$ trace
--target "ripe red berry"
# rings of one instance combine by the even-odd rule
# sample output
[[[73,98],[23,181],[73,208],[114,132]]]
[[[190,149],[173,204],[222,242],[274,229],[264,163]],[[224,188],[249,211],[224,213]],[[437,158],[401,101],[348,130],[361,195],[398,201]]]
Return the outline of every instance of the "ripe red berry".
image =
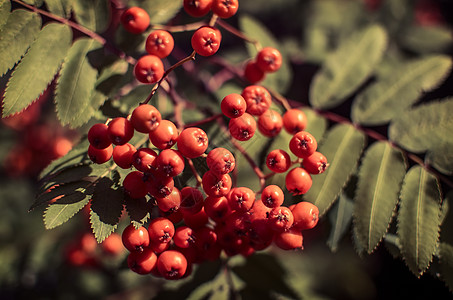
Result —
[[[164,149],[171,148],[177,141],[179,134],[177,129],[174,123],[168,120],[162,120],[157,128],[149,133],[150,140],[154,146],[160,149]]]
[[[231,189],[231,190],[227,197],[230,206],[232,210],[240,211],[244,212],[250,210],[253,205],[255,201],[255,194],[250,188],[244,187],[238,187]]]
[[[293,206],[291,209],[294,217],[293,227],[299,230],[305,230],[314,228],[317,224],[319,219],[319,210],[317,206],[311,203],[306,201],[302,201]]]
[[[283,125],[285,129],[288,133],[293,134],[293,135],[301,131],[305,130],[305,129],[307,125],[307,118],[305,114],[302,110],[298,109],[291,109],[286,111],[283,115]]]
[[[174,179],[171,177],[164,177],[159,175],[158,172],[147,173],[147,185],[148,191],[153,197],[158,198],[164,198],[169,196],[174,193]],[[169,211],[167,210],[160,208],[164,211]],[[180,204],[180,198],[179,201]],[[178,206],[179,208],[179,203]]]
[[[100,149],[104,149],[111,145],[111,141],[108,135],[108,127],[106,124],[100,123],[99,123],[92,125],[88,132],[88,136],[87,137],[90,144],[91,145],[95,148]]]
[[[224,115],[229,118],[235,118],[239,117],[245,113],[247,106],[247,105],[244,99],[240,94],[232,93],[226,96],[225,96],[221,102],[221,110]]]
[[[269,213],[268,218],[269,219],[268,223],[272,230],[279,232],[286,231],[290,229],[293,224],[294,220],[294,218],[291,210],[287,207],[283,206],[273,208]]]
[[[229,124],[229,131],[232,137],[240,141],[246,141],[251,139],[255,133],[256,129],[256,122],[252,115],[248,113],[244,113],[243,115],[237,118],[230,119]]]
[[[194,17],[201,17],[205,15],[210,11],[212,3],[212,0],[184,0],[183,5],[184,9],[186,13]]]
[[[172,35],[168,31],[162,30],[156,30],[151,32],[147,38],[145,44],[145,48],[148,53],[149,54],[157,56],[162,59],[168,56],[172,51],[174,47],[174,40]]]
[[[274,150],[273,150],[267,155],[266,160],[266,164],[268,168],[272,171],[276,173],[283,173],[287,171],[291,165],[291,159],[288,153],[285,151],[281,149],[276,149]]]
[[[132,252],[128,255],[127,260],[128,267],[133,271],[141,275],[150,274],[156,266],[157,260],[157,256],[152,249],[146,248],[141,252]]]
[[[200,128],[195,127],[191,127],[183,130],[179,135],[177,143],[178,149],[185,157],[190,158],[195,158],[201,156],[206,150],[208,146],[208,138],[206,133]]]
[[[128,143],[125,143],[127,144],[115,146],[113,150],[113,159],[116,164],[121,168],[124,169],[128,169],[132,167],[134,153],[136,152],[136,148],[132,145]]]
[[[270,93],[264,87],[257,85],[250,85],[243,89],[241,94],[245,100],[247,105],[247,112],[252,115],[258,116],[262,114],[267,110],[268,110],[271,104],[272,100]]]
[[[189,213],[183,214],[183,218],[186,225],[194,229],[197,229],[207,224],[209,220],[209,218],[206,213],[203,206],[202,206],[201,210],[194,214]]]
[[[140,148],[134,153],[133,158],[133,164],[136,169],[142,172],[143,172],[147,173],[155,170],[155,161],[158,155],[155,151],[149,148]]]
[[[227,174],[218,174],[210,170],[204,173],[202,180],[203,189],[208,196],[212,196],[216,197],[225,196],[229,193],[232,185],[231,177]]]
[[[191,41],[192,48],[196,51],[196,53],[202,56],[210,56],[214,54],[219,50],[222,37],[220,31],[213,27],[207,26],[203,26],[196,30],[192,36]]]
[[[174,187],[173,188],[169,194],[163,197],[155,197],[158,206],[161,211],[166,212],[174,212],[179,210],[181,203],[181,193],[178,188]],[[172,181],[173,182],[173,178],[170,178]]]
[[[274,242],[276,246],[284,250],[304,249],[303,248],[303,236],[300,230],[299,230],[292,228],[287,231],[283,231],[275,234],[274,238]]]
[[[275,72],[280,69],[280,68],[282,64],[282,57],[280,52],[276,49],[272,47],[266,47],[264,48],[258,52],[256,59],[257,66],[264,72],[266,73]]]
[[[235,159],[232,153],[228,150],[224,148],[220,147],[214,149],[209,152],[206,158],[206,162],[209,169],[214,172],[220,174],[225,174],[229,173],[234,170],[235,166]]]
[[[118,145],[123,145],[130,141],[134,134],[134,128],[129,120],[125,118],[121,117],[118,117],[114,119],[108,124],[108,133],[109,137],[113,144]]]
[[[249,82],[253,84],[257,83],[261,81],[265,78],[265,74],[258,66],[255,60],[251,60],[246,63],[244,70],[244,76]]]
[[[149,236],[151,241],[156,242],[154,241],[158,241],[162,243],[166,243],[170,242],[175,233],[175,228],[173,224],[169,219],[162,217],[157,217],[150,222],[148,229]]]
[[[130,223],[124,230],[122,234],[122,241],[125,248],[132,252],[143,252],[144,248],[148,247],[150,241],[148,232],[146,228],[142,226],[137,229]]]
[[[194,230],[191,228],[187,226],[181,226],[176,229],[175,234],[173,238],[175,245],[181,248],[188,248],[194,245],[196,240],[195,239]]]
[[[205,200],[204,207],[206,214],[213,220],[217,222],[218,222],[224,219],[230,214],[231,210],[228,199],[224,196],[208,196]]]
[[[270,208],[273,208],[278,207],[282,205],[284,201],[284,194],[282,190],[279,186],[275,185],[267,185],[263,190],[261,195],[261,199],[264,205]]]
[[[180,209],[181,211],[184,215],[195,214],[199,212],[202,209],[204,201],[204,197],[200,190],[194,187],[186,186],[181,189],[181,199],[182,197]]]
[[[143,9],[139,7],[132,7],[123,12],[121,16],[121,22],[126,31],[135,34],[139,34],[144,32],[148,27],[150,23],[150,18],[147,12]]]
[[[180,252],[176,250],[166,250],[159,255],[157,261],[157,267],[161,275],[166,279],[175,280],[173,279],[178,279],[185,275],[188,265],[186,257]]]
[[[146,184],[145,179],[142,172],[137,171],[133,171],[126,175],[126,176],[123,181],[123,186],[126,193],[132,198],[136,199],[140,198],[145,197],[147,193],[148,193]]]
[[[91,161],[97,164],[102,164],[108,161],[109,161],[112,156],[113,152],[113,146],[111,145],[104,149],[99,149],[95,148],[91,145],[89,145],[87,153]]]
[[[146,55],[138,59],[134,68],[134,74],[136,79],[141,83],[150,84],[158,82],[164,75],[164,66],[161,60],[158,56],[152,55]]]
[[[211,9],[213,13],[224,19],[229,18],[236,14],[236,13],[238,9],[238,0],[213,0],[212,6]]]
[[[320,174],[324,172],[327,168],[329,164],[328,165],[327,159],[322,153],[315,151],[313,154],[303,160],[303,167],[311,174]]]
[[[135,130],[142,133],[148,133],[154,130],[158,127],[160,123],[162,118],[160,113],[153,105],[147,104],[141,104],[133,110],[130,120]]]
[[[305,131],[301,131],[297,133],[291,138],[291,139],[289,143],[289,147],[292,153],[298,157],[301,158],[305,158],[311,155],[316,151],[317,147],[317,142],[313,135]]]
[[[277,136],[280,132],[283,126],[283,123],[281,115],[276,111],[269,109],[266,111],[258,117],[258,121],[257,122],[259,131],[265,136],[269,137],[273,137]]]
[[[117,233],[114,232],[105,239],[100,245],[103,252],[104,253],[108,255],[112,255],[115,256],[120,254],[125,250],[123,245],[122,242],[121,236]]]
[[[155,164],[158,174],[168,177],[174,177],[180,174],[184,169],[185,164],[184,163],[184,159],[180,152],[172,149],[165,149],[161,151],[156,159]]]
[[[305,194],[311,188],[312,184],[312,179],[309,173],[304,169],[300,167],[296,167],[288,172],[285,178],[285,184],[287,189],[290,193],[294,195],[298,195]]]

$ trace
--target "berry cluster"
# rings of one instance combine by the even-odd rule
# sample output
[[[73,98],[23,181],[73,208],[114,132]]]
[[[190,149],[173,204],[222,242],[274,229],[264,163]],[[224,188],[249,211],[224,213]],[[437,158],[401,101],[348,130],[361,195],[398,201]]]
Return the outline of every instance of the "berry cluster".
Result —
[[[244,76],[250,83],[254,84],[259,82],[265,79],[266,74],[275,72],[279,70],[282,64],[282,58],[281,54],[279,50],[272,47],[265,47],[259,51],[254,59],[248,61],[245,66],[244,72]]]

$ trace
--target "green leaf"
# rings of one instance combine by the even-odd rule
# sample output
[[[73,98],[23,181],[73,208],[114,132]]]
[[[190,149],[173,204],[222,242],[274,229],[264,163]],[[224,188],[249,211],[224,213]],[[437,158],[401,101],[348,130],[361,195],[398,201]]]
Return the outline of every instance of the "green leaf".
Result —
[[[403,114],[401,114],[399,118],[395,118],[390,125],[389,130],[389,135],[390,139],[402,147],[412,152],[422,153],[428,150],[433,150],[439,145],[453,143],[453,135],[450,133],[453,132],[453,118],[450,117],[453,110],[453,98],[448,98],[442,101],[435,101],[417,106]]]
[[[77,120],[81,117],[85,117],[86,109],[91,104],[90,99],[94,89],[97,75],[97,70],[90,65],[87,55],[89,51],[100,46],[95,40],[87,38],[81,38],[74,43],[68,53],[63,64],[57,84],[55,100],[56,105],[57,115],[62,125],[71,124],[72,121]]]
[[[117,187],[115,182],[108,178],[104,177],[99,180],[96,186],[91,202],[91,212],[90,219],[92,230],[98,242],[100,243],[112,233],[116,228],[123,210],[124,194],[122,189]]]
[[[51,229],[61,225],[67,221],[71,218],[84,207],[87,205],[90,199],[90,195],[86,195],[81,192],[77,193],[74,193],[63,197],[59,199],[54,203],[50,204],[45,212],[44,217],[44,222],[46,229]]]
[[[70,16],[71,6],[69,1],[63,0],[45,0],[46,6],[50,12],[61,17],[66,18]]]
[[[8,0],[0,0],[0,32],[2,28],[2,27],[7,21],[8,17],[10,16],[11,10],[11,2]]]
[[[430,165],[437,169],[440,172],[444,174],[449,176],[453,175],[453,153],[451,150],[453,147],[453,143],[445,143],[436,145],[429,151],[425,157],[426,164]]]
[[[424,91],[429,91],[436,87],[443,81],[450,71],[452,64],[451,58],[439,55],[426,57],[407,63],[392,68],[391,73],[386,75],[375,84],[357,96],[353,104],[351,117],[353,121],[359,123],[367,125],[378,125],[386,123],[394,118],[403,114],[411,105],[417,101]]]
[[[71,29],[65,25],[54,23],[48,23],[41,31],[20,63],[13,72],[6,89],[4,101],[3,114],[4,117],[20,112],[30,105],[47,87],[54,77],[70,46],[72,38]]]
[[[219,272],[216,277],[211,280],[200,285],[195,289],[192,292],[186,299],[189,300],[214,299],[219,300],[227,300],[232,298],[234,292],[228,281],[226,272]]]
[[[406,172],[405,161],[401,152],[392,148],[390,144],[386,142],[376,142],[369,147],[364,156],[359,171],[358,184],[354,199],[354,229],[356,232],[357,238],[356,242],[361,244],[359,248],[364,249],[368,254],[372,253],[381,241],[387,231],[397,204],[402,181]]]
[[[397,220],[397,233],[400,239],[404,260],[411,271],[417,276],[422,275],[432,262],[433,256],[436,250],[439,237],[441,208],[441,197],[437,179],[421,167],[417,165],[409,170],[405,177],[401,192],[400,201],[400,208]]]
[[[320,146],[318,151],[325,155],[330,165],[324,173],[312,177],[313,181],[312,187],[303,197],[307,200],[315,204],[319,209],[320,215],[323,215],[335,201],[347,182],[349,178],[355,171],[362,152],[365,145],[366,138],[364,134],[352,126],[347,124],[338,124],[328,131]]]
[[[167,23],[171,19],[179,12],[182,7],[183,3],[179,1],[157,0],[149,1],[133,0],[128,3],[129,7],[133,6],[137,6],[141,7],[147,11],[150,17],[150,24],[163,24]]]
[[[441,53],[447,51],[449,47],[453,44],[453,39],[450,28],[446,27],[426,26],[410,26],[406,30],[402,32],[400,41],[403,47],[407,48],[414,52],[423,54],[428,53]]]
[[[310,102],[314,107],[326,109],[334,107],[346,100],[372,73],[375,67],[380,60],[386,47],[387,41],[386,31],[378,25],[373,25],[353,35],[339,46],[336,51],[329,55],[321,69],[315,76],[312,83],[310,93]]]
[[[441,279],[445,282],[448,287],[450,291],[453,291],[453,246],[445,243],[440,243],[439,248],[440,269],[441,271]]]
[[[259,42],[262,47],[272,47],[278,49],[282,55],[282,65],[277,72],[266,74],[265,78],[262,82],[258,83],[270,89],[274,89],[283,95],[290,86],[292,78],[292,74],[287,57],[283,49],[281,49],[280,43],[266,27],[266,26],[250,16],[246,15],[241,15],[239,19],[239,27],[244,33]],[[251,43],[247,43],[246,45],[250,57],[256,57],[257,51],[256,47]]]
[[[135,199],[125,196],[125,207],[128,214],[134,227],[138,228],[144,225],[146,221],[151,217],[150,213],[153,207],[152,203],[147,201],[146,198]]]
[[[110,18],[109,11],[109,0],[79,0],[77,1],[73,1],[72,4],[76,20],[81,25],[93,31],[100,33],[104,31],[107,27],[109,23]]]
[[[41,19],[38,14],[29,12],[21,9],[17,9],[10,14],[8,10],[9,17],[4,16],[4,11],[2,10],[2,16],[0,16],[0,20],[6,23],[2,26],[0,26],[0,53],[3,53],[0,57],[0,76],[2,76],[9,70],[13,68],[15,64],[19,61],[29,47],[36,38],[41,28]],[[2,9],[5,8],[6,9],[8,5],[2,5]],[[8,0],[7,3],[11,3]]]
[[[351,223],[352,218],[353,206],[353,201],[348,197],[346,193],[342,192],[339,197],[337,202],[332,208],[329,213],[329,219],[332,224],[332,228],[328,239],[327,240],[327,244],[332,252],[336,252],[338,250],[339,244],[346,233]]]

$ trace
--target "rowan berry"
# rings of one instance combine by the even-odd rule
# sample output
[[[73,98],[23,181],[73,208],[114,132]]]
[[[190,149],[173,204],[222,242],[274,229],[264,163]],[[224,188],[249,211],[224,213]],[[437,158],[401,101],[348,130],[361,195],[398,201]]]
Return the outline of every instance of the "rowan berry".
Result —
[[[100,123],[99,123],[92,125],[88,132],[88,136],[87,137],[90,144],[91,145],[95,148],[100,149],[104,149],[111,145],[112,141],[110,139],[108,135],[108,127],[106,124]]]
[[[185,275],[188,265],[187,259],[181,252],[174,250],[166,250],[159,255],[157,261],[157,267],[161,275],[166,279],[172,280],[181,278]]]
[[[315,151],[313,154],[303,160],[303,167],[311,174],[320,174],[324,172],[327,168],[329,164],[328,165],[327,159],[322,153]]]
[[[276,246],[284,250],[304,249],[303,248],[303,236],[300,230],[294,229],[295,228],[290,228],[289,230],[276,233],[274,236],[274,240],[273,240]]]
[[[267,185],[263,190],[261,194],[261,199],[264,205],[270,208],[274,208],[278,207],[282,205],[284,201],[284,194],[280,187],[276,185]]]
[[[154,164],[155,161],[158,155],[155,151],[149,148],[139,148],[133,155],[133,164],[136,169],[142,172],[150,172],[154,170],[155,169]]]
[[[124,251],[124,247],[122,243],[121,236],[115,232],[111,234],[100,244],[103,253],[115,256],[120,254]]]
[[[182,155],[188,158],[195,158],[201,156],[206,150],[208,146],[208,138],[206,133],[200,128],[195,127],[191,127],[183,130],[179,135],[177,143],[178,149]]]
[[[163,197],[155,197],[158,207],[162,212],[173,212],[177,211],[180,207],[181,203],[181,193],[179,189],[175,187],[173,187],[169,194]]]
[[[236,187],[232,189],[231,190],[227,197],[230,206],[232,210],[240,211],[244,212],[250,210],[250,209],[253,205],[255,201],[255,194],[250,188],[244,187]]]
[[[135,130],[142,133],[148,133],[156,129],[159,125],[162,119],[161,114],[153,105],[147,104],[141,104],[133,110],[130,120]]]
[[[150,274],[156,266],[157,260],[157,256],[152,249],[146,248],[141,252],[132,252],[128,255],[127,260],[128,267],[134,272],[141,275]]]
[[[259,131],[265,136],[269,137],[273,137],[277,136],[280,132],[283,126],[283,122],[280,113],[274,110],[269,109],[266,111],[258,117],[258,121],[257,122]]]
[[[294,220],[294,217],[291,210],[287,207],[283,206],[278,206],[280,207],[275,207],[269,212],[268,217],[269,220],[268,223],[271,229],[278,232],[286,231],[286,230],[290,229],[293,224]]]
[[[229,215],[231,211],[228,200],[225,196],[208,196],[205,200],[204,207],[205,211],[208,216],[208,217],[217,222],[221,221]]]
[[[130,223],[124,230],[122,234],[122,241],[125,248],[132,252],[141,252],[148,246],[150,241],[148,232],[146,228],[142,226],[137,229]]]
[[[157,198],[164,198],[170,196],[174,191],[173,192],[174,186],[174,179],[171,177],[167,177],[161,176],[156,172],[146,173],[147,177],[147,185],[148,193],[154,197]],[[180,203],[180,198],[179,201]]]
[[[225,174],[229,173],[234,170],[236,162],[234,157],[232,153],[228,150],[224,148],[221,147],[210,150],[206,158],[206,162],[209,169],[214,172],[220,174]]]
[[[290,167],[291,165],[291,159],[288,153],[285,151],[281,149],[277,149],[273,150],[267,155],[266,160],[266,164],[268,168],[272,171],[276,173],[283,173],[287,171]]]
[[[239,5],[238,4],[238,0],[213,0],[211,9],[215,15],[216,14],[219,17],[223,19],[229,18],[236,14]]]
[[[202,208],[203,207],[204,199],[203,195],[200,190],[194,187],[186,186],[181,189],[181,204],[180,208],[181,212],[185,215],[194,214],[198,213]]]
[[[180,152],[176,150],[170,149],[163,149],[159,154],[155,161],[156,171],[157,169],[158,174],[168,177],[174,177],[180,174],[184,169],[185,164],[184,163],[184,159]]]
[[[151,241],[149,247],[151,250],[157,254],[162,253],[162,252],[167,250],[170,246],[170,244],[169,242]]]
[[[220,31],[213,27],[207,26],[203,26],[196,30],[192,36],[191,40],[191,44],[196,53],[202,56],[210,56],[214,54],[219,50],[222,37]]]
[[[262,114],[267,110],[268,110],[272,102],[272,98],[268,90],[261,86],[257,85],[249,85],[243,89],[241,94],[246,102],[247,106],[246,112],[252,115],[258,116]]]
[[[88,149],[87,153],[91,161],[97,164],[102,164],[108,161],[109,161],[112,156],[113,152],[113,146],[111,145],[106,148],[102,149],[99,149],[95,148],[90,144],[88,148]]]
[[[202,207],[198,212],[193,214],[191,213],[183,213],[183,219],[185,224],[190,227],[194,229],[200,228],[208,223],[209,219],[204,209],[204,207]]]
[[[160,149],[164,149],[171,148],[177,141],[179,134],[177,129],[174,123],[168,120],[162,120],[157,128],[149,133],[150,140],[154,146]]]
[[[130,197],[135,199],[144,197],[146,196],[148,192],[147,190],[147,186],[145,182],[146,180],[144,177],[143,173],[139,171],[133,171],[129,173],[128,173],[124,179],[123,182],[123,186],[125,191]]]
[[[285,180],[285,184],[287,189],[290,193],[294,195],[298,195],[305,194],[311,188],[312,184],[312,179],[309,173],[304,169],[300,167],[296,167],[289,171],[286,175]]]
[[[249,82],[253,84],[257,83],[261,81],[265,78],[265,74],[258,66],[255,60],[251,60],[246,63],[244,70],[244,76]]]
[[[172,51],[174,47],[174,40],[172,35],[168,31],[162,30],[155,30],[149,34],[146,40],[145,45],[145,49],[149,54],[154,55],[162,59],[168,56]]]
[[[263,72],[268,73],[275,72],[280,69],[280,68],[282,64],[282,57],[280,52],[276,49],[272,47],[266,47],[264,48],[258,52],[256,59],[256,63],[257,65]]]
[[[301,131],[297,133],[291,138],[291,139],[289,143],[289,147],[292,153],[298,157],[301,158],[306,158],[311,155],[316,151],[317,147],[317,142],[313,135],[305,131]]]
[[[254,136],[256,129],[257,124],[253,116],[248,113],[244,113],[243,115],[237,118],[230,119],[229,124],[229,131],[232,137],[240,141],[245,141],[250,140]]]
[[[194,245],[196,241],[196,240],[193,229],[187,226],[181,226],[176,229],[175,234],[173,238],[175,245],[181,248],[188,248]]]
[[[305,114],[302,110],[294,108],[294,109],[287,110],[283,115],[283,125],[285,129],[288,133],[293,134],[293,135],[299,132],[305,130],[305,129],[307,125],[307,118]]]
[[[146,84],[150,84],[158,82],[162,78],[164,74],[164,66],[161,59],[157,56],[153,55],[145,55],[138,59],[135,65],[134,70],[134,74],[136,79],[140,82]]]
[[[252,219],[248,235],[249,237],[249,244],[257,251],[266,249],[267,247],[271,245],[273,238],[274,234],[274,230],[272,230],[268,223],[268,219],[267,217],[264,219]]]
[[[169,219],[162,217],[157,217],[150,222],[148,229],[149,237],[150,237],[150,241],[156,242],[157,241],[164,243],[166,243],[170,242],[175,233],[175,229],[174,225]]]
[[[303,201],[298,203],[292,207],[292,211],[294,219],[293,227],[299,230],[305,230],[314,228],[317,224],[319,219],[319,210],[317,206],[307,201]]]
[[[227,174],[218,174],[210,170],[207,170],[202,177],[202,181],[203,189],[208,196],[215,196],[213,197],[226,196],[229,192],[232,185],[231,177]]]
[[[150,23],[150,18],[148,13],[143,9],[139,7],[131,7],[122,13],[120,20],[122,24],[126,31],[135,34],[139,34],[144,32],[148,27]]]
[[[114,147],[112,156],[114,161],[119,167],[123,169],[127,169],[131,168],[134,160],[133,159],[134,154],[137,150],[134,146],[128,143],[127,143],[123,145],[119,145]]]
[[[241,116],[245,113],[247,106],[247,105],[244,98],[239,94],[233,93],[231,93],[223,98],[221,102],[221,110],[224,115],[229,118],[236,118]]]
[[[195,17],[201,17],[207,14],[211,9],[212,4],[212,0],[184,0],[183,5],[184,9],[188,15]]]
[[[129,120],[123,117],[118,117],[114,119],[108,124],[108,133],[109,137],[113,144],[118,145],[123,145],[130,141],[134,134],[134,128]]]

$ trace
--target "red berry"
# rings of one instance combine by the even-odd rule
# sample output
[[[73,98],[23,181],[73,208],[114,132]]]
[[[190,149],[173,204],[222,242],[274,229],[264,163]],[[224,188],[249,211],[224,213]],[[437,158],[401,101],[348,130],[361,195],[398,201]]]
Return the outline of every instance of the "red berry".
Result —
[[[293,135],[301,131],[305,130],[305,129],[307,125],[307,118],[305,114],[302,110],[298,109],[290,109],[283,114],[283,125],[285,129],[288,133],[293,134]]]
[[[180,209],[184,216],[191,214],[195,214],[197,213],[202,209],[204,201],[204,197],[200,190],[194,187],[186,186],[181,189],[181,199],[182,197]]]
[[[247,106],[247,105],[244,99],[241,95],[234,93],[233,93],[224,97],[222,101],[221,102],[221,110],[224,115],[229,118],[235,118],[239,117],[245,113]]]
[[[115,146],[113,150],[113,159],[116,164],[121,168],[124,169],[128,169],[132,167],[134,153],[136,152],[136,148],[132,145],[128,143],[125,143],[127,144]]]
[[[276,234],[275,233],[274,240],[273,240],[276,246],[284,250],[304,249],[303,248],[303,236],[300,230],[299,230],[292,228],[287,231],[283,231]]]
[[[150,274],[156,266],[157,261],[157,257],[153,250],[149,248],[145,248],[142,252],[132,252],[128,255],[127,260],[128,267],[133,271],[141,275]]]
[[[264,205],[270,208],[274,208],[278,207],[282,205],[284,201],[284,194],[282,190],[279,186],[275,185],[267,185],[263,190],[261,195],[261,199]]]
[[[206,162],[209,169],[214,172],[220,174],[225,174],[229,173],[233,171],[235,167],[235,159],[232,153],[228,150],[224,148],[219,147],[214,149],[209,152],[206,158]]]
[[[161,60],[158,56],[152,55],[146,55],[138,59],[134,68],[134,74],[137,80],[142,83],[149,84],[155,83],[159,81],[163,77],[164,73],[164,66]]]
[[[194,229],[200,228],[208,223],[209,218],[206,213],[203,206],[202,206],[201,210],[194,214],[190,213],[183,214],[183,218],[186,225]]]
[[[185,12],[194,17],[201,17],[205,15],[210,11],[212,3],[212,0],[184,0],[183,5]]]
[[[122,245],[122,240],[120,235],[116,233],[113,233],[107,237],[100,245],[102,250],[105,254],[112,255],[118,255],[122,253],[125,250],[123,244]]]
[[[155,161],[158,155],[155,151],[149,148],[140,148],[134,153],[133,158],[133,164],[136,169],[142,172],[143,172],[147,173],[152,171],[155,170]]]
[[[294,195],[298,195],[305,194],[311,187],[312,183],[312,179],[309,173],[304,169],[300,167],[296,167],[288,172],[285,178],[285,184],[287,189],[290,193]]]
[[[303,160],[303,167],[311,174],[320,174],[324,172],[327,168],[329,164],[328,163],[326,158],[322,153],[315,151],[313,154]]]
[[[150,140],[154,146],[160,149],[164,149],[171,148],[177,141],[179,134],[177,129],[174,123],[168,120],[162,120],[157,128],[149,133]]]
[[[305,230],[314,228],[317,224],[319,219],[319,210],[317,206],[307,201],[303,201],[298,203],[292,207],[292,211],[294,219],[293,227],[299,230]]]
[[[252,115],[258,116],[262,114],[267,110],[268,110],[272,102],[272,98],[269,92],[264,87],[257,85],[250,85],[243,89],[241,94],[245,100],[247,104],[247,112]]]
[[[266,160],[266,164],[268,168],[272,171],[276,173],[283,173],[287,171],[291,165],[291,159],[289,155],[286,151],[280,149],[276,149],[274,150],[273,150],[267,155]]]
[[[172,280],[181,278],[186,272],[188,264],[186,257],[180,252],[175,250],[166,250],[159,255],[157,261],[157,267],[161,275],[166,279]]]
[[[257,122],[259,131],[265,136],[269,137],[273,137],[277,136],[280,132],[283,126],[283,123],[281,115],[276,111],[269,109],[266,111],[258,117],[258,121]]]
[[[125,248],[132,252],[143,252],[144,248],[148,247],[150,241],[148,232],[145,227],[140,227],[137,229],[130,223],[124,230],[122,234],[122,241]]]
[[[219,50],[222,37],[220,31],[213,27],[207,26],[203,26],[196,30],[192,36],[191,41],[192,48],[196,51],[196,53],[202,56],[210,56],[214,54]]]
[[[111,145],[111,141],[108,135],[108,127],[106,124],[100,123],[96,123],[98,124],[95,124],[89,129],[88,134],[88,140],[90,144],[91,145],[95,148],[100,149],[104,149]]]
[[[172,51],[174,47],[174,40],[172,35],[168,31],[162,30],[156,30],[151,32],[147,38],[145,45],[145,49],[149,54],[157,56],[162,59],[168,56]]]
[[[205,200],[204,207],[206,214],[213,220],[217,222],[218,222],[224,219],[231,213],[231,209],[229,205],[228,199],[224,196],[208,196]]]
[[[190,158],[195,158],[201,156],[206,150],[208,146],[208,138],[206,133],[200,128],[195,127],[191,127],[183,130],[179,135],[177,143],[178,149],[185,157]]]
[[[229,18],[236,14],[236,13],[238,9],[238,0],[213,0],[212,6],[211,9],[213,13],[224,19]]]
[[[181,193],[178,188],[174,187],[173,188],[170,193],[170,194],[163,197],[155,197],[156,199],[157,204],[160,210],[164,212],[174,212],[179,210],[181,203]]]
[[[218,174],[214,172],[209,170],[210,171],[205,172],[202,178],[203,189],[208,196],[212,196],[216,197],[225,196],[229,193],[232,185],[231,177],[227,174]]]
[[[240,211],[244,212],[250,210],[250,209],[253,205],[255,201],[255,194],[250,188],[244,187],[236,187],[231,190],[227,197],[229,202],[229,204],[232,210]]]
[[[134,128],[129,120],[125,118],[121,117],[118,117],[114,119],[108,124],[108,133],[109,137],[113,144],[118,145],[123,145],[130,141],[134,134]]]
[[[305,158],[311,155],[316,151],[317,147],[317,142],[313,135],[305,131],[300,131],[293,136],[289,143],[289,147],[292,153],[298,157],[301,158]]]
[[[162,217],[157,217],[150,222],[148,229],[149,237],[150,237],[150,241],[155,242],[157,241],[162,243],[166,243],[170,242],[175,233],[175,228],[173,224],[169,219]]]
[[[180,152],[172,149],[163,149],[159,154],[155,161],[156,167],[158,174],[168,177],[174,177],[180,174],[184,169],[185,164],[184,163],[184,159]]]
[[[261,81],[265,78],[265,74],[258,66],[255,60],[251,60],[246,63],[244,71],[244,76],[249,82],[253,84],[257,83]]]
[[[181,248],[188,248],[194,245],[196,240],[195,239],[194,230],[191,228],[187,226],[181,226],[176,229],[175,234],[173,238],[175,245]]]
[[[290,229],[293,224],[294,220],[294,217],[291,210],[287,207],[283,206],[273,208],[269,213],[268,218],[269,219],[268,223],[272,230],[279,232],[285,231]]]
[[[109,161],[112,156],[113,152],[113,146],[111,145],[104,149],[99,149],[95,148],[91,145],[89,145],[87,153],[91,161],[97,164],[102,164],[108,161]]]
[[[133,171],[126,175],[126,176],[123,181],[123,186],[126,193],[132,198],[136,199],[141,198],[146,196],[148,192],[147,187],[143,173],[142,173],[138,171]]]
[[[141,104],[133,110],[130,120],[135,130],[142,133],[148,133],[154,130],[158,127],[160,123],[162,118],[160,112],[153,106],[149,104]]]
[[[256,129],[256,122],[252,115],[248,113],[244,113],[243,115],[237,118],[230,119],[229,124],[229,131],[232,137],[240,141],[246,141],[251,139],[255,133]]]
[[[126,31],[135,34],[139,34],[144,32],[148,27],[150,23],[150,18],[147,12],[143,9],[139,7],[131,7],[124,12],[121,16],[121,22]]]
[[[151,173],[147,173],[148,178],[147,179],[147,185],[148,191],[151,195],[157,199],[158,198],[164,198],[169,196],[174,193],[174,179],[171,177],[166,177],[160,176],[157,172],[153,172]],[[168,211],[167,210],[160,208],[164,211]],[[180,203],[180,198],[179,201]],[[179,203],[178,206],[179,208]]]
[[[270,47],[266,47],[264,48],[258,52],[256,59],[256,63],[259,68],[264,72],[266,73],[275,72],[281,67],[282,63],[282,58],[281,54],[277,49]]]

